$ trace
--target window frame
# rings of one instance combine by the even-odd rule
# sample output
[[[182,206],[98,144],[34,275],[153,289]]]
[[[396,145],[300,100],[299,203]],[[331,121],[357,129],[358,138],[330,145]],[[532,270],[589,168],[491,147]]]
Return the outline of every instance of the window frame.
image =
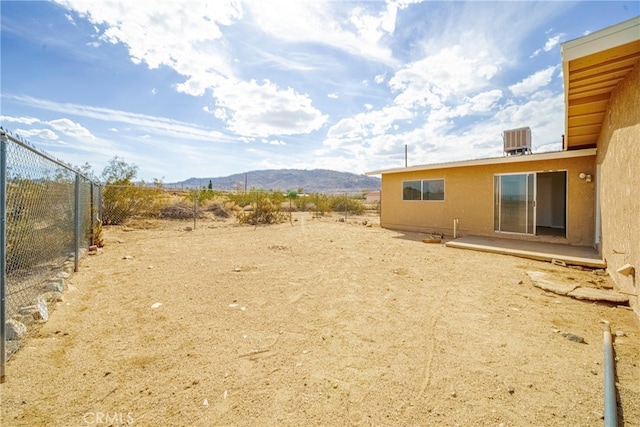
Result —
[[[422,180],[410,180],[406,181],[402,181],[402,200],[405,201],[421,201],[422,199]],[[406,198],[406,189],[417,190],[417,192],[418,198]],[[412,186],[405,185],[410,183],[412,184],[415,183],[419,183],[419,188],[417,188],[417,189]]]
[[[444,202],[446,199],[446,184],[444,178],[429,178],[427,179],[420,179],[406,180],[402,181],[402,201],[407,201],[411,202],[415,201],[438,202]],[[426,199],[424,197],[425,182],[432,182],[435,181],[442,181],[442,198],[434,199],[430,198]],[[406,198],[405,191],[408,187],[415,190],[415,186],[407,186],[408,183],[414,184],[418,182],[420,183],[419,194],[419,198]],[[428,193],[431,194],[439,194],[437,193]]]

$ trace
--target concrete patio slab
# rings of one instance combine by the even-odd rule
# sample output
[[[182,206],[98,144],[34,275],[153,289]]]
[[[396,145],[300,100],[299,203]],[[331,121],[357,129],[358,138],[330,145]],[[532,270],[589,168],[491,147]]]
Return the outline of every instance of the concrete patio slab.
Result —
[[[568,265],[576,265],[594,268],[606,268],[606,262],[600,257],[595,249],[591,247],[575,246],[563,244],[528,241],[493,237],[475,236],[465,236],[447,242],[445,246],[453,248],[466,249],[510,255],[539,260],[552,262],[554,260],[562,261]]]

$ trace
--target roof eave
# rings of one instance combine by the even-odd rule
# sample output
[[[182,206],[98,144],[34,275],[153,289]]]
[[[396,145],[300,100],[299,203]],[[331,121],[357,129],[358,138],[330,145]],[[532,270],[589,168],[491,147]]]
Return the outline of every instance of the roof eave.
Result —
[[[588,148],[579,150],[563,151],[534,154],[528,154],[470,160],[444,163],[439,163],[406,167],[370,171],[364,174],[370,176],[389,174],[403,173],[430,170],[457,168],[479,166],[537,161],[542,161],[580,157],[592,156],[596,156],[596,148]]]

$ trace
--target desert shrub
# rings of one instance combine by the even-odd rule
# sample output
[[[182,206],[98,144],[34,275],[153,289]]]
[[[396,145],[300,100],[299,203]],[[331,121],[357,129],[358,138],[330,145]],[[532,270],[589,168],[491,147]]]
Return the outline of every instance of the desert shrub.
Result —
[[[184,199],[193,203],[194,199],[196,200],[199,205],[203,205],[207,202],[216,198],[220,197],[222,193],[219,191],[210,190],[206,189],[199,190],[192,190],[184,196]]]
[[[147,187],[143,184],[137,185],[131,183],[127,185],[105,185],[103,192],[103,223],[107,225],[114,225],[121,224],[133,216],[148,217],[154,217],[159,215],[164,202],[164,193],[161,186]]]
[[[316,193],[311,196],[309,201],[311,204],[311,206],[317,215],[324,215],[330,211],[331,209],[330,199],[327,195],[323,194]]]
[[[280,223],[286,220],[286,215],[282,212],[281,207],[282,200],[278,200],[274,201],[268,194],[257,192],[255,194],[255,202],[251,204],[251,208],[252,209],[240,212],[236,216],[236,218],[240,224],[246,224],[255,225],[264,224],[266,225]]]
[[[121,224],[133,216],[153,217],[158,215],[163,202],[164,193],[162,183],[156,180],[150,187],[143,182],[136,185],[133,181],[137,173],[137,166],[128,164],[116,155],[104,169],[102,176],[105,183],[102,194],[103,200],[103,224],[112,225]]]
[[[349,214],[358,215],[362,214],[364,211],[364,203],[360,199],[346,196],[339,195],[337,196],[331,196],[330,201],[331,209],[336,212],[348,212]]]
[[[190,219],[194,217],[194,208],[195,210],[197,218],[202,218],[204,210],[198,206],[194,206],[193,203],[185,201],[179,201],[179,202],[171,204],[164,205],[160,207],[159,215],[161,218],[176,219]]]
[[[312,203],[308,196],[304,195],[298,195],[298,197],[293,200],[294,205],[297,211],[307,211]]]
[[[250,205],[253,202],[255,202],[257,192],[253,189],[249,192],[238,192],[228,194],[228,199],[240,207],[243,208]]]
[[[232,214],[240,209],[236,204],[230,201],[226,201],[222,199],[217,199],[210,203],[205,207],[205,210],[212,213],[217,217],[222,218],[228,218],[232,216]]]

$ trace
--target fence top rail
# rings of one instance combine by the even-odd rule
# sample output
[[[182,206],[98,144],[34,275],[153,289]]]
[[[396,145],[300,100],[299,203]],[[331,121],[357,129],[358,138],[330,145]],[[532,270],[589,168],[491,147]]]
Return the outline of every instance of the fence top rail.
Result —
[[[47,154],[40,151],[28,143],[17,138],[10,134],[7,130],[0,128],[0,138],[4,143],[6,138],[7,139],[16,144],[62,167],[80,176],[86,180],[91,182],[95,182],[94,181],[81,172],[66,164],[61,161],[54,158]]]

